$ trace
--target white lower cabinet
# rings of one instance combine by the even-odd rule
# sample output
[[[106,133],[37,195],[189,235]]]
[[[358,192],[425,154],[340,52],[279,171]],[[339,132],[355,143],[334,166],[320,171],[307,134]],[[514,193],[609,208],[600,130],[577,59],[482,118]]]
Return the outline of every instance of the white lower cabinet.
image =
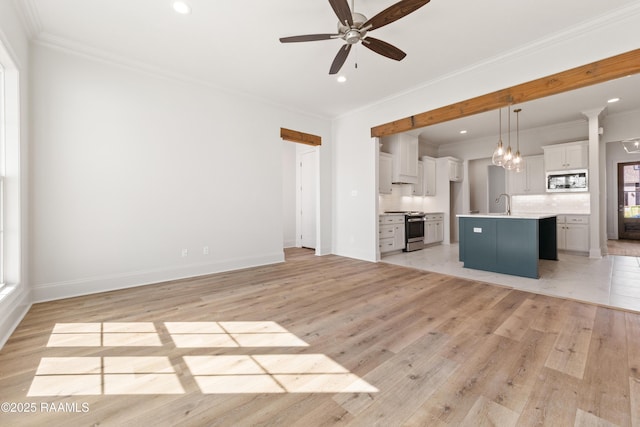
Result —
[[[431,244],[441,242],[444,240],[444,213],[426,213],[424,244]]]
[[[380,253],[383,253],[405,249],[405,216],[402,214],[390,214],[388,215],[379,215],[379,236],[378,240]]]
[[[582,252],[589,252],[589,215],[557,215],[557,239],[558,249],[562,250]]]

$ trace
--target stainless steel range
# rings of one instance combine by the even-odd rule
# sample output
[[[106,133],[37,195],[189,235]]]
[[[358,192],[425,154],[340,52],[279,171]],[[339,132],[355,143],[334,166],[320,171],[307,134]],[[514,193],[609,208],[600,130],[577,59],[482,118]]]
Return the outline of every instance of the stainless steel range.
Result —
[[[405,216],[405,249],[402,250],[406,252],[419,250],[424,248],[424,238],[426,214],[424,212],[406,211],[386,211],[386,213],[403,213]]]

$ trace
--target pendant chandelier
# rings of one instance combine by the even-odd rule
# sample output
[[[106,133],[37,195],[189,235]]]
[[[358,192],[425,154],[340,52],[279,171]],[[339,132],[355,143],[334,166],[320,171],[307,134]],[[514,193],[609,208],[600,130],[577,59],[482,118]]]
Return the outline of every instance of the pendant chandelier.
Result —
[[[516,153],[512,160],[514,165],[513,170],[516,172],[522,172],[524,169],[524,161],[520,154],[519,145],[519,114],[522,110],[520,108],[513,110],[516,114]]]
[[[499,109],[499,140],[496,148],[494,151],[492,158],[492,163],[497,166],[504,166],[504,155],[505,153],[502,140],[502,109]]]
[[[492,156],[492,163],[497,166],[501,166],[506,170],[512,170],[516,172],[520,172],[524,170],[524,161],[520,153],[519,146],[519,114],[521,110],[520,108],[513,110],[516,114],[516,152],[514,156],[511,146],[511,118],[509,108],[508,111],[508,144],[505,150],[502,140],[502,109],[499,109],[499,140]]]

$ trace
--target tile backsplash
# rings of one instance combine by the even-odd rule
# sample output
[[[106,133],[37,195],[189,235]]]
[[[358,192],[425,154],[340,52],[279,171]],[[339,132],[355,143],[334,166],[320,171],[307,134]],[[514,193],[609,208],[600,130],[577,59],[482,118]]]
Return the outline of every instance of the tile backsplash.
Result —
[[[379,194],[379,212],[381,213],[387,211],[401,210],[406,211],[423,211],[425,207],[424,204],[424,197],[414,196],[411,193],[412,189],[412,185],[392,184],[392,194]]]
[[[527,195],[514,195],[512,198],[512,212],[517,213],[546,213],[569,214],[590,214],[590,193],[555,193],[553,194]]]
[[[590,214],[590,193],[554,193],[552,194],[526,195],[512,195],[512,213],[544,213],[567,214]],[[397,185],[393,184],[392,194],[379,194],[379,209],[381,213],[385,211],[394,210],[436,212],[443,211],[442,207],[435,206],[435,198],[411,196],[412,185]]]

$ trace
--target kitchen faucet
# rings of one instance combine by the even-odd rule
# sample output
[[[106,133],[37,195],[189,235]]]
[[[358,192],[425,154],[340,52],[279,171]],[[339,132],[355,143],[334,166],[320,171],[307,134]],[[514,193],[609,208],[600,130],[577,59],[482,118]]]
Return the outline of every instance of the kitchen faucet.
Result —
[[[506,202],[506,213],[507,215],[511,215],[511,208],[510,201],[510,197],[509,195],[505,193],[501,193],[496,199],[495,202],[498,203],[500,202],[500,198],[503,196],[505,196]]]

